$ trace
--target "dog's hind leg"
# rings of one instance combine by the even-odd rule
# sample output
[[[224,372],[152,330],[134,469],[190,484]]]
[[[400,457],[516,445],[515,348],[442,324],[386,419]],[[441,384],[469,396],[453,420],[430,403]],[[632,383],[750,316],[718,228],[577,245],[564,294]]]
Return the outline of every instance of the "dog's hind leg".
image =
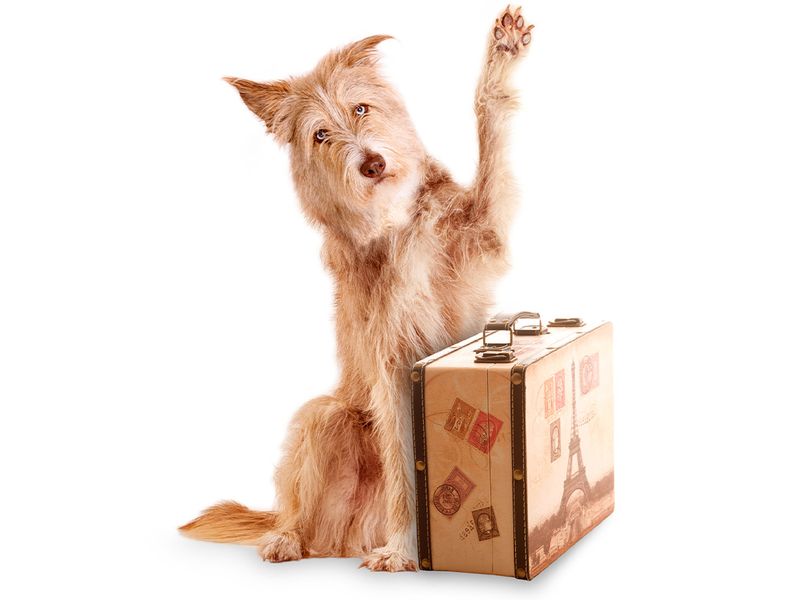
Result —
[[[508,84],[512,68],[527,51],[531,40],[533,25],[526,24],[519,8],[503,10],[490,32],[486,58],[475,96],[475,108],[478,129],[479,155],[477,175],[472,188],[475,216],[493,229],[503,239],[514,209],[516,195],[506,156],[507,134],[507,121],[516,106],[515,94]]]
[[[284,448],[284,455],[276,470],[275,477],[279,517],[275,527],[259,541],[259,554],[266,560],[277,562],[299,559],[308,556],[339,556],[352,554],[352,546],[359,546],[359,540],[353,538],[348,532],[353,520],[352,503],[364,481],[359,475],[360,463],[363,462],[360,437],[364,436],[362,413],[335,397],[323,396],[308,402],[299,409],[293,418]]]
[[[279,512],[279,517],[274,528],[265,534],[259,542],[259,553],[263,559],[272,562],[281,562],[300,559],[308,555],[306,541],[308,535],[313,533],[313,507],[317,505],[322,494],[324,460],[314,449],[314,441],[326,414],[336,403],[334,398],[323,396],[307,402],[293,416],[284,445],[283,456],[276,469],[274,478]]]

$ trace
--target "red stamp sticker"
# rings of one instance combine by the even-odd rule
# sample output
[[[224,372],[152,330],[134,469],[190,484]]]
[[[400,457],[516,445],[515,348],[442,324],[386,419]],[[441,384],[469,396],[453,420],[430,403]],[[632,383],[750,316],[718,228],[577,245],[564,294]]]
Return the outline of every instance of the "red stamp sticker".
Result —
[[[563,368],[545,381],[544,386],[545,418],[548,418],[563,408],[565,404],[565,373]]]
[[[482,452],[489,453],[499,433],[502,423],[498,418],[482,411],[478,411],[478,416],[468,438],[469,443]]]
[[[563,408],[565,404],[565,373],[563,368],[554,375],[555,399],[555,407],[557,411]]]
[[[599,386],[599,353],[583,356],[580,365],[580,374],[581,394],[586,394]]]
[[[461,439],[465,438],[476,409],[463,401],[459,398],[456,398],[452,406],[445,424],[444,428]]]
[[[444,482],[452,486],[458,490],[462,502],[466,500],[470,493],[475,488],[475,484],[469,479],[465,473],[455,466]]]
[[[551,377],[544,381],[544,406],[545,418],[549,418],[553,413],[555,409],[555,389],[554,378]]]

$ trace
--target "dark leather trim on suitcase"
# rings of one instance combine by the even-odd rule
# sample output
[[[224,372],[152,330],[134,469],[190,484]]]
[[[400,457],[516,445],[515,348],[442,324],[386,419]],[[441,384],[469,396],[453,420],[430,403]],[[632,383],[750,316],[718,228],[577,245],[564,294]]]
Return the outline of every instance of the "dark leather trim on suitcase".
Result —
[[[511,399],[512,459],[512,501],[515,577],[521,579],[530,579],[528,555],[527,508],[526,495],[527,478],[526,465],[525,436],[525,371],[528,364],[516,364],[511,371],[511,386],[510,395]]]
[[[412,423],[415,465],[415,477],[418,548],[419,568],[425,570],[431,570],[430,533],[429,524],[426,458],[424,423],[424,365],[416,364],[412,371]]]

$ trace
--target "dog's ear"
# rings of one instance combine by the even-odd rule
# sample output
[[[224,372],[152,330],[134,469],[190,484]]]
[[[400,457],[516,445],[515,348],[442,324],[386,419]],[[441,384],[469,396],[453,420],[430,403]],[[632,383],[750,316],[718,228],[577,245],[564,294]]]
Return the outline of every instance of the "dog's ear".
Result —
[[[378,55],[376,47],[379,43],[393,37],[388,35],[374,35],[348,45],[341,49],[339,53],[339,61],[349,67],[364,65],[374,65],[378,59]]]
[[[280,141],[288,142],[290,137],[290,126],[287,120],[289,111],[283,110],[292,92],[290,83],[282,80],[266,83],[260,83],[240,78],[226,77],[223,79],[236,88],[247,107],[256,115],[263,120],[266,125],[267,131],[276,136]]]

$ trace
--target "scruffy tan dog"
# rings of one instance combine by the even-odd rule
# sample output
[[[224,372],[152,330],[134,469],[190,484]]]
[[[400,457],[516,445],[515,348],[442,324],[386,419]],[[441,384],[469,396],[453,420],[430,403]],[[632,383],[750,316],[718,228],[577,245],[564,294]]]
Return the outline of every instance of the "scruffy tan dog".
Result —
[[[475,181],[468,189],[454,183],[446,170],[426,153],[397,92],[382,78],[377,68],[376,45],[389,36],[373,36],[330,53],[307,75],[265,84],[229,77],[249,109],[264,121],[268,132],[290,149],[293,178],[304,213],[324,232],[323,258],[335,281],[338,352],[343,377],[335,393],[308,401],[295,415],[276,474],[277,510],[258,513],[232,501],[215,505],[180,530],[197,539],[258,545],[262,558],[276,563],[311,556],[364,556],[362,565],[376,571],[415,570],[413,463],[409,374],[416,360],[481,330],[492,302],[492,283],[504,272],[507,231],[515,200],[504,152],[507,120],[516,103],[508,82],[511,68],[528,49],[533,25],[526,25],[519,9],[503,11],[491,29],[485,63],[475,96],[480,160]]]

